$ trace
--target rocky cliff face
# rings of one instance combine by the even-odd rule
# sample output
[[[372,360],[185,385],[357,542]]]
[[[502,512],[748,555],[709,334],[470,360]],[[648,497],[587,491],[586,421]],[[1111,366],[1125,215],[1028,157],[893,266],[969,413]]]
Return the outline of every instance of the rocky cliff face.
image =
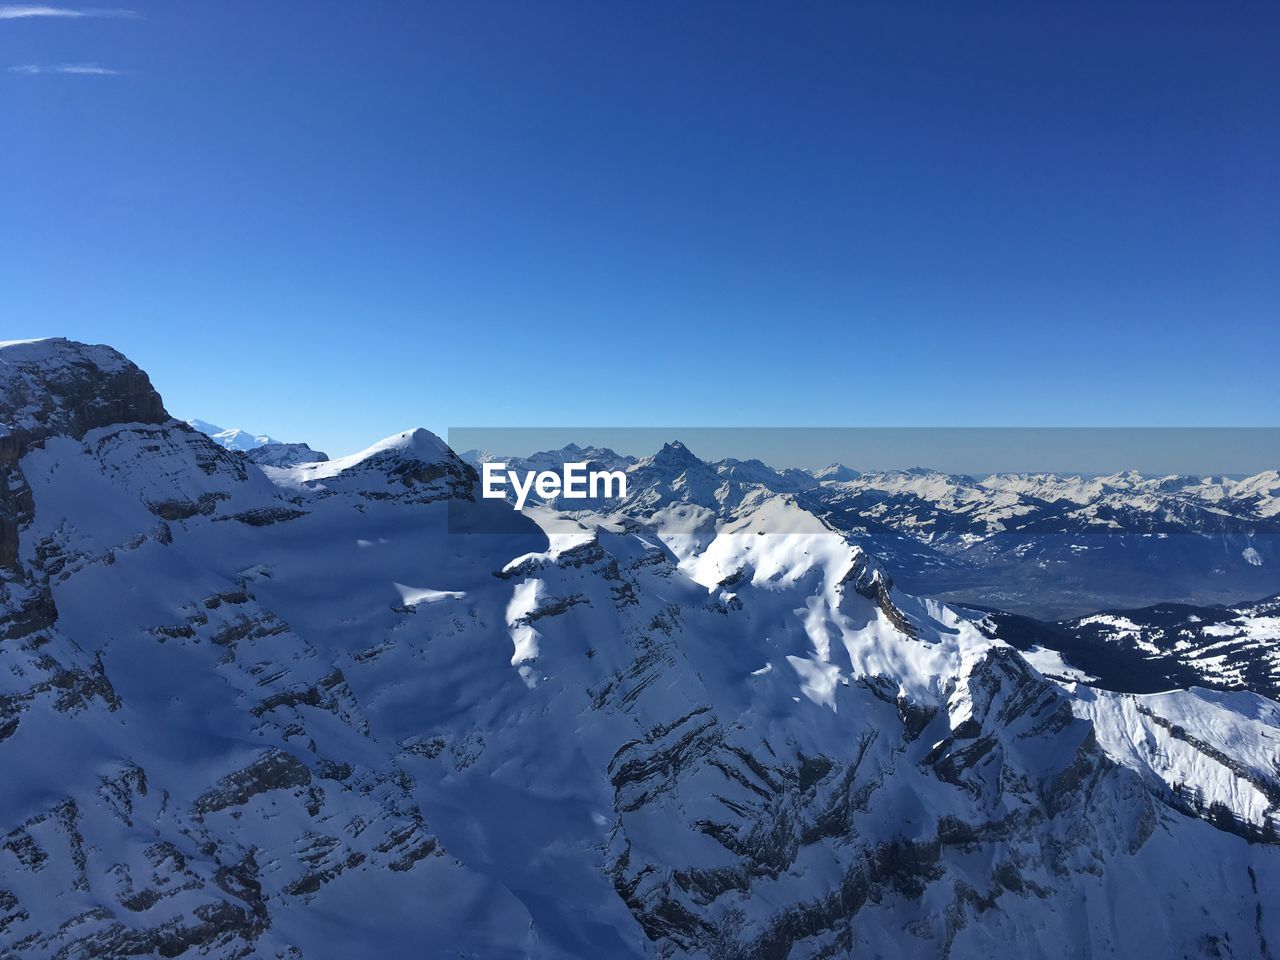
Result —
[[[148,956],[267,957],[387,956],[805,958],[834,957],[1264,957],[1280,937],[1280,849],[1269,841],[1280,798],[1280,707],[1252,694],[1121,695],[1047,678],[963,612],[900,593],[861,546],[821,523],[793,497],[759,490],[706,507],[660,462],[664,491],[623,522],[583,527],[538,507],[512,524],[509,505],[470,497],[475,472],[426,431],[409,431],[341,461],[262,469],[165,416],[110,353],[98,377],[133,383],[131,407],[87,399],[88,410],[125,409],[150,419],[122,420],[70,413],[13,460],[24,506],[4,513],[15,532],[0,633],[0,954],[22,958]],[[56,368],[83,348],[54,342],[38,348]],[[29,394],[0,419],[62,403]]]
[[[0,611],[0,637],[11,660],[9,683],[0,692],[0,741],[12,735],[27,704],[37,700],[51,700],[62,712],[75,711],[94,700],[110,706],[118,702],[95,655],[80,649],[58,650],[50,631],[58,613],[48,586],[47,564],[57,568],[57,560],[36,551],[36,556],[23,558],[19,533],[31,530],[35,517],[34,497],[23,466],[24,458],[52,438],[80,439],[92,430],[126,422],[157,425],[168,417],[146,374],[112,348],[55,340],[0,342]]]
[[[74,343],[59,338],[50,340],[0,342],[0,468],[5,482],[0,483],[0,565],[17,574],[17,526],[30,516],[29,494],[16,465],[31,447],[52,436],[82,437],[89,429],[124,422],[157,423],[167,419],[161,399],[144,373],[112,348]]]
[[[58,338],[44,340],[0,342],[0,408],[3,412],[5,437],[26,437],[28,444],[56,434],[80,439],[90,429],[121,423],[159,423],[169,419],[160,397],[143,371],[110,347],[77,343]],[[3,445],[8,460],[20,455],[18,444],[10,440]]]

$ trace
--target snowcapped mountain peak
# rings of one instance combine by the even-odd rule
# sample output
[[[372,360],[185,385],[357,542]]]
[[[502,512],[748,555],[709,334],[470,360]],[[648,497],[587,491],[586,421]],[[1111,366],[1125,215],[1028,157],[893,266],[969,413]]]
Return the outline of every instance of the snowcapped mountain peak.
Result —
[[[586,462],[602,469],[626,469],[634,462],[634,458],[622,455],[608,447],[582,446],[575,443],[571,443],[559,449],[534,453],[526,458],[512,458],[513,462],[521,468],[529,470],[559,470],[568,462]]]
[[[735,458],[727,458],[711,464],[719,475],[745,483],[758,483],[770,489],[778,489],[783,482],[782,475],[759,459],[740,460]]]
[[[511,469],[536,470],[548,469],[559,470],[568,462],[588,462],[602,469],[625,469],[635,462],[635,458],[620,454],[609,447],[583,446],[573,442],[558,449],[533,452],[527,456],[516,456],[473,449],[462,452],[459,456],[468,463],[479,466],[487,462],[505,462]]]
[[[1241,480],[1236,486],[1236,491],[1242,494],[1257,492],[1263,492],[1274,493],[1280,491],[1280,470],[1269,470]]]
[[[398,450],[424,460],[437,460],[447,456],[453,456],[453,452],[442,439],[427,429],[418,427],[388,437],[352,456],[364,458],[376,453],[394,450]]]
[[[106,373],[132,367],[132,362],[110,346],[89,344],[60,337],[49,337],[0,341],[0,363],[7,365],[24,364],[51,367],[80,363],[90,363]]]
[[[660,450],[629,465],[626,470],[633,476],[631,486],[639,488],[658,486],[671,489],[678,488],[683,491],[676,499],[695,499],[700,503],[707,503],[709,498],[714,501],[714,492],[723,482],[713,467],[698,457],[681,442],[674,441],[664,444]]]
[[[856,480],[862,474],[858,471],[839,463],[833,463],[812,473],[814,478],[821,482],[844,482]]]
[[[1100,478],[1103,483],[1108,486],[1126,489],[1142,485],[1148,479],[1138,471],[1130,469],[1114,473]]]
[[[278,469],[266,468],[268,476],[283,487],[308,489],[322,493],[348,492],[369,499],[406,499],[412,502],[429,502],[454,496],[469,496],[470,487],[476,478],[475,470],[455,454],[442,439],[424,428],[415,428],[390,436],[356,453],[326,461],[302,464]]]
[[[657,466],[686,468],[690,466],[708,466],[686,446],[679,440],[665,443],[661,449],[651,456],[643,459],[638,462],[637,466]]]
[[[321,463],[303,464],[297,469],[309,479],[318,479],[332,477],[342,473],[368,466],[407,461],[418,461],[424,463],[437,463],[456,457],[444,442],[434,434],[423,428],[415,428],[385,438],[358,452]]]
[[[1252,502],[1257,513],[1261,516],[1269,518],[1280,517],[1280,471],[1271,470],[1243,479],[1229,488],[1229,496],[1234,500]]]
[[[255,435],[237,428],[227,429],[200,419],[190,419],[185,422],[194,429],[208,436],[222,447],[242,453],[251,461],[258,464],[275,467],[285,467],[328,460],[328,454],[312,449],[307,443],[288,443],[277,440],[265,434]]]
[[[811,475],[802,470],[795,469],[777,470],[758,459],[739,460],[734,458],[726,458],[711,465],[720,476],[740,484],[757,485],[767,490],[782,493],[796,493],[816,487],[818,483]]]
[[[94,427],[127,422],[160,423],[169,417],[147,375],[119,352],[106,345],[92,345],[57,337],[53,338],[0,342],[0,433],[25,434],[31,439],[60,434],[78,437]]]
[[[329,460],[328,455],[321,451],[313,450],[307,443],[272,443],[243,452],[246,459],[258,464],[279,467],[284,467]]]
[[[238,428],[224,428],[201,419],[190,419],[185,422],[195,429],[209,436],[217,443],[225,448],[244,452],[268,445],[282,443],[266,434],[256,435]]]

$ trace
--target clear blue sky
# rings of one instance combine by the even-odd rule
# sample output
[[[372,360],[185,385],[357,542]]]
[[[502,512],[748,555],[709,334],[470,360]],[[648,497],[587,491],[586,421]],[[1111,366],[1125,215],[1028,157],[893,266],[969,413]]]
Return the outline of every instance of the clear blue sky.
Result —
[[[25,16],[0,0],[0,338],[58,335],[115,344],[149,370],[172,411],[346,452],[408,426],[694,423],[712,425],[1274,425],[1280,422],[1280,5],[1273,3],[963,3],[390,2],[118,0],[137,16]]]

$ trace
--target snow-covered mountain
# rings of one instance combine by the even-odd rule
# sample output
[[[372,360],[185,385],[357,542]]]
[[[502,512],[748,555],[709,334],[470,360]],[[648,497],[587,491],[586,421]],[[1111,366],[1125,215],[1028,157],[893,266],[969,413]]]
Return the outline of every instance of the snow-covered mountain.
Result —
[[[220,445],[228,449],[243,451],[249,451],[270,444],[278,444],[282,442],[264,434],[256,435],[238,428],[226,428],[198,419],[190,419],[185,422],[195,429],[209,436]]]
[[[1101,613],[1074,620],[1065,625],[1072,635],[1094,648],[1127,650],[1155,663],[1165,664],[1172,679],[1181,676],[1185,682],[1227,688],[1240,687],[1262,692],[1274,698],[1280,695],[1280,596],[1231,607],[1197,607],[1179,604],[1164,604],[1133,611]]]
[[[537,452],[526,457],[501,455],[478,450],[468,450],[458,455],[465,461],[477,467],[486,462],[502,461],[507,463],[510,469],[533,471],[549,469],[558,470],[567,462],[587,462],[595,468],[611,470],[619,469],[624,470],[636,462],[636,458],[619,454],[608,447],[583,446],[571,443],[559,449]]]
[[[1033,660],[1041,649],[1061,657],[1064,675],[1080,675],[1108,689],[1136,692],[1153,692],[1174,687],[1201,686],[1225,690],[1250,690],[1274,698],[1280,697],[1280,596],[1230,607],[1167,603],[1133,610],[1107,611],[1051,625],[994,611],[981,623],[991,634],[1031,652]]]
[[[817,482],[844,482],[856,480],[861,476],[859,472],[839,463],[833,463],[823,468],[812,471],[811,475]]]
[[[1255,694],[1187,691],[1141,696],[1047,678],[975,613],[903,594],[857,538],[826,523],[797,495],[703,464],[676,443],[632,465],[635,502],[599,524],[534,504],[513,522],[509,504],[475,498],[476,470],[430,433],[415,429],[331,462],[261,468],[169,416],[145,375],[114,350],[54,340],[0,345],[0,770],[0,954],[19,958],[153,956],[320,958],[362,956],[809,958],[829,957],[1265,957],[1280,937],[1280,848],[1272,843],[1280,799],[1280,706]]]
[[[329,459],[327,453],[311,449],[307,443],[294,443],[272,442],[243,452],[244,457],[249,460],[260,465],[279,467],[286,467],[309,463],[323,462]]]
[[[812,513],[867,544],[899,582],[912,591],[967,604],[991,605],[1045,619],[1072,617],[1106,608],[1125,608],[1172,600],[1204,604],[1229,603],[1280,591],[1280,515],[1275,504],[1280,487],[1274,471],[1243,479],[1143,476],[1132,472],[1089,478],[1039,474],[997,475],[981,479],[924,469],[860,473],[838,464],[813,472],[774,469],[758,460],[705,461],[675,440],[653,455],[639,459],[573,445],[520,459],[469,451],[468,461],[503,460],[514,470],[557,469],[568,461],[589,460],[593,467],[627,470],[630,482],[627,503],[552,501],[551,505],[581,516],[643,515],[676,502],[695,505],[718,517],[754,495],[792,494]]]
[[[1148,477],[1132,472],[1088,479],[1047,474],[993,475],[982,480],[920,469],[862,474],[851,480],[823,481],[820,501],[835,506],[856,505],[864,515],[911,533],[944,552],[959,553],[998,534],[1040,535],[1089,533],[1122,534],[1224,533],[1265,534],[1280,532],[1273,488],[1277,487],[1274,471],[1237,481],[1188,477]]]
[[[224,448],[240,452],[248,459],[257,464],[276,467],[284,467],[307,463],[321,462],[329,459],[326,453],[312,449],[308,444],[278,441],[266,435],[253,435],[237,428],[226,429],[199,419],[186,420],[188,425],[208,436]]]

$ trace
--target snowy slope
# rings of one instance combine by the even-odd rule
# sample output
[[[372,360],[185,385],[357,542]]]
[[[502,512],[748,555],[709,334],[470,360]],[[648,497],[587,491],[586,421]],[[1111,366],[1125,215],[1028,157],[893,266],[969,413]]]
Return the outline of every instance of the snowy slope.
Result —
[[[794,958],[888,956],[913,958],[1259,956],[1280,939],[1280,848],[1258,841],[1277,814],[1276,704],[1245,694],[1175,693],[1141,703],[1044,677],[967,613],[902,594],[863,546],[816,516],[798,495],[727,477],[676,445],[631,466],[638,479],[635,509],[604,524],[570,522],[539,505],[515,519],[508,504],[474,498],[475,470],[429,432],[414,429],[332,462],[261,469],[166,415],[142,373],[112,351],[93,362],[73,344],[52,344],[23,359],[27,392],[2,413],[27,431],[3,450],[10,551],[4,555],[0,759],[9,775],[0,807],[0,954],[17,957],[90,956],[328,957],[378,956]],[[42,424],[26,410],[60,410]]]
[[[1169,604],[1135,610],[1104,612],[1064,623],[1062,627],[1082,644],[1130,653],[1162,671],[1166,676],[1221,689],[1249,689],[1274,697],[1280,694],[1280,598],[1276,598],[1230,607],[1203,607]]]

